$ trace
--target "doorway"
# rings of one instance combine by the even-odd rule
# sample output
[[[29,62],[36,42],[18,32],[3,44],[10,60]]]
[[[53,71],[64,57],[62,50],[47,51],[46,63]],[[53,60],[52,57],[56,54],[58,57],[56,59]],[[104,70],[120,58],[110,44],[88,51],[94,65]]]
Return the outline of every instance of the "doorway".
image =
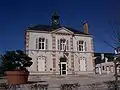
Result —
[[[60,75],[67,75],[67,63],[65,62],[61,62],[60,65]]]

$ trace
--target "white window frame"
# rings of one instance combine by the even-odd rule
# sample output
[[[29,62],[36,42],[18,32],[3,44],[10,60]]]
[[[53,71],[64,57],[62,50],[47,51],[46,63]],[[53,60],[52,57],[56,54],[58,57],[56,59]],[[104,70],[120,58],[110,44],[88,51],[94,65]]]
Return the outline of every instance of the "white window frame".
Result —
[[[60,50],[62,51],[66,50],[66,39],[60,39]]]
[[[77,51],[87,51],[86,41],[80,40],[78,40],[77,43]]]
[[[39,37],[39,38],[36,38],[36,49],[38,49],[38,50],[45,50],[45,49],[48,49],[48,39],[45,39],[44,37]],[[40,40],[40,39],[42,39]],[[43,41],[42,41],[43,40]],[[41,45],[41,46],[40,46]],[[41,47],[41,48],[40,48]]]
[[[69,49],[69,40],[67,40],[63,38],[59,39],[57,41],[57,46],[58,48],[57,49],[61,51],[65,51],[64,50],[68,51]]]

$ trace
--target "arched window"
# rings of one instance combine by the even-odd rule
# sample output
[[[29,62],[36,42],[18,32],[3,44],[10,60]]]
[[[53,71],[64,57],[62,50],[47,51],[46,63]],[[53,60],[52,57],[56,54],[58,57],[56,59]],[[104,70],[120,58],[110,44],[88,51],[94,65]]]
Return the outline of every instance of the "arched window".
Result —
[[[36,41],[36,49],[38,49],[43,50],[48,49],[48,39],[47,39],[40,37],[41,38],[37,38]]]

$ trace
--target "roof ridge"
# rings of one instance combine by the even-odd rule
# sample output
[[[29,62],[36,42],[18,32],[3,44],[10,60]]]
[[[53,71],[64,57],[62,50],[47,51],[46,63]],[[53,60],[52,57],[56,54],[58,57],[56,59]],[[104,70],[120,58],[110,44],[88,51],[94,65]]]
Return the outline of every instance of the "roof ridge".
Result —
[[[37,24],[37,25],[32,26],[27,29],[35,30],[39,30],[43,31],[41,30],[46,31],[53,31],[53,29],[57,29],[63,27],[67,28],[68,29],[76,34],[80,34],[89,35],[91,34],[86,34],[83,32],[77,29],[67,26],[62,25],[58,27],[55,28],[50,25],[41,24]]]

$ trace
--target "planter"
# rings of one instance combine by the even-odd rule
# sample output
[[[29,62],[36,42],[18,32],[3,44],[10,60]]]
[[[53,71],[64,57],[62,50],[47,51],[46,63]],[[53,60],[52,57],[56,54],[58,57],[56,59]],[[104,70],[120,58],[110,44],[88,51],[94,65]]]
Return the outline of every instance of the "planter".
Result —
[[[8,81],[8,84],[26,84],[28,80],[28,78],[29,72],[27,72],[20,70],[16,70],[14,71],[6,71],[6,77]]]

